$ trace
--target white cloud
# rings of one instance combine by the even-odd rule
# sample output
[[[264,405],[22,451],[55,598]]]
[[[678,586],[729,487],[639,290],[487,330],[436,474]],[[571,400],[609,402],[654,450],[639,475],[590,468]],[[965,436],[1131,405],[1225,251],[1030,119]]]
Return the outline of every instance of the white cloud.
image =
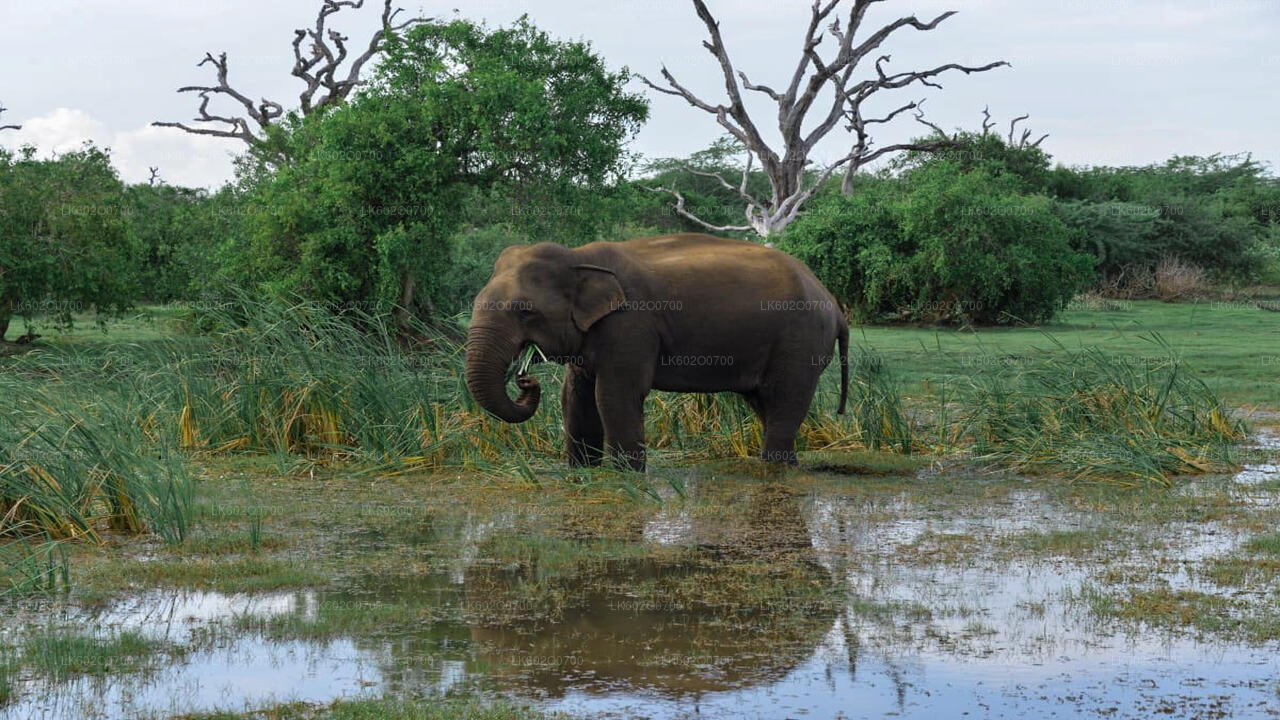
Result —
[[[19,121],[23,128],[19,131],[6,133],[0,137],[6,146],[17,147],[28,145],[35,146],[43,157],[76,149],[88,141],[98,145],[108,145],[114,135],[104,125],[83,111],[66,108],[59,108],[46,115]]]
[[[34,146],[41,158],[77,149],[87,142],[111,150],[112,160],[123,180],[129,183],[145,182],[150,176],[149,167],[159,167],[161,179],[170,184],[193,187],[215,187],[229,180],[232,174],[231,157],[241,146],[238,141],[192,135],[176,129],[148,126],[126,131],[114,131],[85,111],[71,108],[58,108],[45,115],[21,120],[6,117],[6,122],[22,124],[22,130],[0,133],[0,144],[13,149],[28,145]]]

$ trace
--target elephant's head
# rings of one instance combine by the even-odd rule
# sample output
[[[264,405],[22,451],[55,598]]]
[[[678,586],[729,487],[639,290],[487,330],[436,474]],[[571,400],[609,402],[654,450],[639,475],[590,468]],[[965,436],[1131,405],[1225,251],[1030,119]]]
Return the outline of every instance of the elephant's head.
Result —
[[[626,299],[615,272],[603,267],[578,262],[573,252],[552,242],[529,246],[512,246],[503,251],[495,264],[493,276],[475,300],[467,343],[466,382],[471,395],[483,408],[504,421],[515,423],[527,421],[539,407],[540,391],[537,381],[528,376],[516,379],[521,394],[514,402],[506,391],[506,371],[528,345],[535,344],[548,357],[570,358],[580,352],[584,336],[596,322],[622,306]]]

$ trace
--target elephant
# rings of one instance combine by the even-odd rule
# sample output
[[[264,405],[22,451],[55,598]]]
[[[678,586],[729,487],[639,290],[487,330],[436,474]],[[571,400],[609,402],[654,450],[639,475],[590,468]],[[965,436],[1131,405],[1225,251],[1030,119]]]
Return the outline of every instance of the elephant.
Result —
[[[562,397],[567,460],[574,467],[600,465],[606,455],[617,467],[645,471],[643,403],[651,390],[700,393],[735,392],[743,396],[763,425],[762,460],[796,465],[794,440],[837,342],[841,361],[840,413],[844,413],[848,381],[848,322],[835,299],[803,263],[776,249],[752,242],[688,233],[612,242],[595,242],[573,249],[550,242],[506,247],[497,258],[491,278],[475,299],[466,345],[465,382],[472,397],[484,409],[504,422],[521,423],[533,416],[542,397],[538,381],[527,374],[515,378],[519,395],[513,401],[506,388],[508,368],[531,345],[566,368]]]

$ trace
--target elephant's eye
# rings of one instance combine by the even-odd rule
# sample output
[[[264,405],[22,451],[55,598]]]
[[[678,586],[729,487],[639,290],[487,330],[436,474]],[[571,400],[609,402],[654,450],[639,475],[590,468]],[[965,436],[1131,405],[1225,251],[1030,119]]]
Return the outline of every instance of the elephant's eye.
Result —
[[[519,308],[517,312],[520,318],[526,320],[534,318],[539,314],[530,306],[525,305]]]

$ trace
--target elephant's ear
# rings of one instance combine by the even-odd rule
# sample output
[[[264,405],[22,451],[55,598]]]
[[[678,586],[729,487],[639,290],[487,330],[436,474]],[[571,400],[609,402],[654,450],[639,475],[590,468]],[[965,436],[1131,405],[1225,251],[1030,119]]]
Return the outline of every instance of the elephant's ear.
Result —
[[[572,317],[579,330],[585,332],[603,317],[623,307],[626,299],[622,289],[613,271],[593,265],[575,265],[574,269],[577,279],[576,295],[573,299]]]

